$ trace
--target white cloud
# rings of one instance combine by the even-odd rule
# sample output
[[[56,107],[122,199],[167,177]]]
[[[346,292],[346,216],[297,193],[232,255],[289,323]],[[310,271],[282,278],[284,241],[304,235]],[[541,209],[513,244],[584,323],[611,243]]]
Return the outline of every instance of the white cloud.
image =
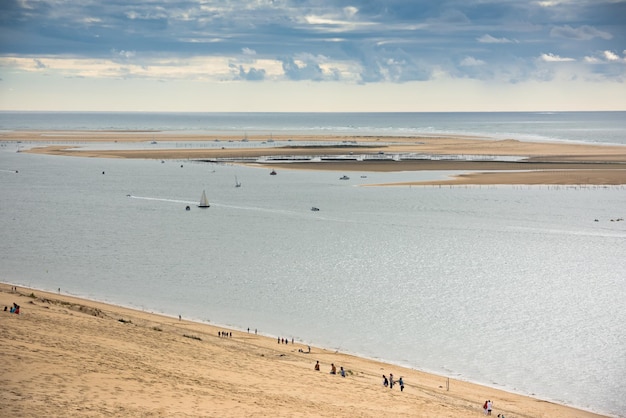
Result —
[[[112,49],[111,52],[115,55],[125,59],[129,59],[134,57],[136,56],[136,52],[134,51],[119,50]]]
[[[247,48],[242,48],[242,53],[245,55],[252,56],[256,55],[256,51],[252,49],[245,47]]]
[[[611,51],[607,51],[609,50],[603,52],[604,57],[609,61],[617,61],[621,60],[619,56]]]
[[[626,57],[621,57],[617,54],[609,50],[604,51],[600,52],[594,56],[585,56],[584,59],[585,62],[591,64],[597,64],[620,63],[626,63]],[[626,56],[626,51],[624,51],[624,55]]]
[[[496,38],[488,34],[486,34],[476,39],[478,42],[483,43],[494,43],[498,44],[505,43],[512,43],[513,41],[507,38]]]
[[[585,56],[584,59],[585,62],[591,64],[596,64],[601,63],[601,60],[595,57],[589,56]]]
[[[460,63],[460,65],[466,67],[470,67],[481,66],[485,64],[486,63],[482,60],[474,58],[475,57],[468,56],[463,59]]]
[[[541,55],[540,59],[543,61],[548,62],[568,62],[577,61],[573,58],[563,57],[551,53],[545,54],[546,53],[542,54]]]
[[[343,9],[345,15],[349,18],[353,18],[358,12],[359,11],[358,8],[352,6],[348,6]]]
[[[346,7],[342,12],[333,14],[308,14],[300,18],[294,18],[309,26],[328,33],[337,32],[346,32],[374,26],[376,23],[364,21],[359,21],[354,19],[358,11],[358,9],[351,7]]]
[[[46,57],[37,59],[16,57],[12,58],[2,57],[0,61],[0,68],[11,68],[31,73],[40,72],[54,73],[66,77],[115,78],[180,79],[204,80],[217,78],[228,79],[232,78],[230,74],[226,58],[199,57],[184,59],[161,59],[145,60],[140,63],[122,63],[107,59]]]

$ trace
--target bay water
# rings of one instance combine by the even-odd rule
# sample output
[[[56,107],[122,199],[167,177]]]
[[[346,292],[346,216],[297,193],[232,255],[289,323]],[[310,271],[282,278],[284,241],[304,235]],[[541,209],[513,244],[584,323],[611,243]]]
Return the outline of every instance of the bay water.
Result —
[[[343,351],[616,416],[626,416],[626,307],[626,212],[625,186],[359,187],[368,184],[441,178],[451,172],[349,173],[284,170],[271,177],[267,168],[204,163],[190,160],[124,160],[36,155],[15,151],[30,144],[0,143],[0,277],[5,282],[77,295],[120,305],[242,329],[257,328],[261,334],[291,338],[303,343]],[[424,114],[397,114],[389,120],[343,115],[250,114],[221,118],[214,114],[204,115],[223,124],[189,124],[199,114],[168,115],[173,122],[150,115],[87,114],[93,121],[86,123],[83,114],[65,114],[55,119],[26,113],[7,122],[7,112],[1,113],[0,129],[79,129],[139,129],[218,132],[281,132],[307,133],[357,131],[375,135],[426,132],[417,122]],[[587,124],[580,117],[516,114],[495,126],[499,113],[460,118],[451,113],[430,132],[503,135],[517,138],[626,144],[622,119],[609,123],[616,112],[589,114]],[[519,122],[547,116],[546,129]],[[204,189],[212,206],[204,210],[195,207]],[[243,185],[235,188],[235,176]],[[338,180],[345,173],[351,180]]]

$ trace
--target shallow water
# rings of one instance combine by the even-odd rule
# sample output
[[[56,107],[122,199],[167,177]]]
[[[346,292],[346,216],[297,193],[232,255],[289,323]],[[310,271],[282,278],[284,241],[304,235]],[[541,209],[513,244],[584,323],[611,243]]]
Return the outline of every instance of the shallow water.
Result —
[[[264,335],[291,337],[302,342],[340,350],[618,416],[626,409],[626,361],[624,356],[626,311],[622,302],[626,297],[626,222],[615,220],[625,216],[626,189],[622,187],[356,187],[361,184],[434,178],[445,173],[349,173],[350,181],[338,180],[343,173],[286,171],[270,177],[268,169],[179,161],[123,160],[42,156],[18,153],[6,146],[0,149],[0,278],[11,283],[64,292],[123,305],[245,329],[256,328]],[[195,206],[205,188],[212,207],[203,211]],[[236,175],[243,187],[234,188]]]

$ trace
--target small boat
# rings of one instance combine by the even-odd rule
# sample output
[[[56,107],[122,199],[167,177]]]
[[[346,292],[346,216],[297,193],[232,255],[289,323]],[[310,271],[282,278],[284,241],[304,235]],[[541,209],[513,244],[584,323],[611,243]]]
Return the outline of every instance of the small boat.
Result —
[[[275,175],[278,173],[274,170],[273,169],[270,173],[270,175]]]
[[[241,187],[241,183],[238,180],[236,176],[235,177],[235,187],[237,188]]]
[[[316,207],[312,207],[311,210],[311,211],[315,211],[314,212],[321,210],[320,209]]]
[[[346,175],[343,175],[340,179],[341,180],[347,180],[351,179]]]
[[[210,206],[210,205],[206,196],[206,194],[204,190],[203,190],[199,205],[198,206],[198,207],[203,208],[209,208]]]

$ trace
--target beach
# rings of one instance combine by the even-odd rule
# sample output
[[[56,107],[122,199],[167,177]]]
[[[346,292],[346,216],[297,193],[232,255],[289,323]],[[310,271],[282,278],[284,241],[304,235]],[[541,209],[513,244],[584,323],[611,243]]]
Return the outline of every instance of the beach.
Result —
[[[0,138],[5,141],[29,142],[33,145],[27,152],[54,155],[66,155],[97,158],[119,158],[197,160],[259,165],[253,159],[273,159],[271,166],[278,169],[328,170],[345,172],[440,171],[464,171],[464,173],[434,181],[399,183],[391,185],[467,185],[502,184],[609,185],[626,185],[626,147],[618,145],[601,145],[559,142],[533,142],[510,139],[502,140],[461,136],[343,136],[329,135],[261,136],[246,138],[243,144],[240,136],[220,136],[219,141],[225,146],[212,148],[177,147],[152,149],[88,149],[83,145],[97,143],[140,143],[144,142],[191,143],[215,141],[217,137],[204,134],[176,134],[145,132],[91,132],[69,131],[52,132],[32,131],[5,132]],[[311,158],[303,163],[297,158]],[[268,142],[281,144],[270,147]],[[289,162],[283,160],[288,157],[294,160]],[[325,157],[326,161],[319,161],[319,157]],[[237,147],[228,146],[237,142]]]
[[[349,416],[372,417],[387,414],[399,414],[412,417],[467,417],[484,415],[482,405],[488,399],[493,402],[493,416],[518,417],[596,417],[600,415],[541,400],[380,362],[323,349],[294,342],[280,343],[275,336],[263,336],[263,330],[237,330],[105,304],[64,294],[63,289],[53,293],[2,283],[0,287],[0,307],[20,305],[19,315],[4,311],[0,313],[2,338],[0,348],[3,364],[1,378],[0,404],[4,415],[26,417],[55,416],[161,416],[166,417],[233,416]],[[382,374],[402,377],[406,386],[402,392],[397,384],[391,389],[382,386]],[[330,374],[331,363],[346,370],[346,377]],[[321,363],[320,372],[313,369],[317,360]]]

